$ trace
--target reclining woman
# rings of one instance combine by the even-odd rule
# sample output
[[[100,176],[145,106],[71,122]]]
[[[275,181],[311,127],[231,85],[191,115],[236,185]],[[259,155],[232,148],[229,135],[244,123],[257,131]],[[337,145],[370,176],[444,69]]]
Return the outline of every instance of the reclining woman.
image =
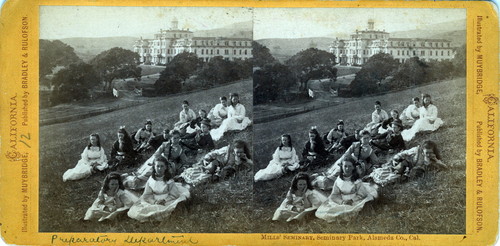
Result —
[[[194,186],[211,181],[215,182],[219,180],[223,180],[239,172],[252,170],[253,166],[253,162],[251,159],[250,151],[246,143],[241,140],[235,140],[232,144],[212,151],[205,155],[202,160],[195,164],[190,168],[186,169],[180,176],[185,182]]]
[[[143,165],[136,171],[131,173],[126,173],[122,175],[124,182],[125,187],[128,189],[143,189],[147,181],[151,175],[153,171],[154,160],[161,156],[166,159],[166,163],[169,169],[171,174],[175,176],[179,174],[183,171],[187,164],[186,157],[184,153],[184,150],[180,143],[180,133],[176,130],[172,130],[170,133],[170,141],[164,142],[149,159],[145,161]]]
[[[230,96],[231,104],[228,108],[227,118],[222,121],[220,127],[211,130],[210,134],[211,134],[214,141],[221,139],[225,132],[229,131],[242,130],[246,129],[252,122],[249,118],[245,116],[246,112],[245,108],[240,102],[238,93],[231,93]]]
[[[292,144],[291,135],[285,134],[281,136],[280,146],[275,150],[271,160],[266,168],[260,170],[255,174],[254,178],[255,182],[259,181],[263,181],[275,179],[280,177],[284,174],[288,172],[293,172],[299,168],[299,160],[295,150]]]
[[[368,175],[372,172],[373,168],[379,164],[379,160],[370,144],[370,134],[367,130],[360,131],[360,142],[354,142],[344,154],[325,172],[321,174],[317,174],[313,175],[314,179],[312,183],[316,187],[322,190],[329,190],[333,185],[335,181],[340,174],[341,168],[342,163],[344,159],[352,159],[355,169],[356,174],[361,178],[363,178]]]
[[[404,141],[410,141],[415,136],[417,132],[426,131],[434,131],[438,129],[444,122],[438,117],[438,110],[436,106],[432,104],[432,100],[430,94],[424,94],[422,97],[423,106],[419,108],[420,115],[418,120],[416,120],[412,127],[403,131],[402,134]]]
[[[435,170],[446,170],[447,166],[443,163],[437,146],[435,142],[427,140],[420,145],[407,150],[405,150],[393,156],[392,160],[381,167],[374,170],[370,175],[374,182],[383,186],[392,183],[409,178],[417,178],[426,174],[427,172]]]

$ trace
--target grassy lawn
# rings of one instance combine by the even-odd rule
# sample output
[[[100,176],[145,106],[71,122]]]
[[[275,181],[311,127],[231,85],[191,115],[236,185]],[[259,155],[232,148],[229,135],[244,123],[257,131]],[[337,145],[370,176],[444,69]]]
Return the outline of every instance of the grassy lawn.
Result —
[[[40,194],[39,229],[43,232],[248,232],[253,229],[252,180],[252,173],[242,173],[227,181],[195,187],[192,192],[192,199],[184,206],[178,208],[167,221],[159,223],[141,223],[124,216],[115,221],[101,223],[95,222],[84,222],[82,218],[97,196],[105,174],[99,173],[83,180],[62,182],[62,175],[66,170],[75,166],[83,149],[88,143],[88,136],[95,132],[100,134],[102,144],[109,158],[111,147],[116,138],[116,130],[124,124],[129,133],[138,130],[147,119],[152,119],[154,131],[158,133],[165,128],[171,128],[178,119],[182,100],[188,100],[193,110],[205,109],[207,111],[217,103],[220,96],[228,96],[229,92],[238,92],[250,118],[252,118],[252,79],[191,94],[167,97],[161,100],[75,121],[40,127]],[[220,141],[216,142],[216,147],[223,147],[236,138],[252,142],[252,126],[243,131],[226,134]],[[131,171],[134,169],[125,169],[121,171]]]
[[[450,170],[432,174],[415,181],[383,187],[379,199],[366,206],[354,220],[347,222],[334,222],[330,224],[322,220],[315,218],[297,223],[271,222],[272,215],[284,198],[291,182],[293,174],[271,181],[254,183],[254,220],[260,221],[259,226],[255,228],[255,232],[322,233],[385,233],[460,234],[465,233],[465,126],[465,78],[459,78],[385,95],[361,98],[332,107],[319,110],[254,126],[254,139],[255,171],[266,167],[270,160],[275,149],[279,144],[280,134],[291,134],[295,149],[300,154],[307,139],[307,134],[311,126],[316,126],[322,135],[335,126],[338,119],[343,119],[349,132],[364,125],[370,121],[374,103],[377,99],[382,102],[382,107],[388,112],[392,109],[402,110],[410,103],[410,99],[423,93],[430,93],[434,103],[439,108],[439,116],[445,123],[440,129],[431,133],[419,133],[406,147],[413,147],[428,139],[433,140],[438,143],[444,162]],[[309,172],[323,171],[320,169]]]

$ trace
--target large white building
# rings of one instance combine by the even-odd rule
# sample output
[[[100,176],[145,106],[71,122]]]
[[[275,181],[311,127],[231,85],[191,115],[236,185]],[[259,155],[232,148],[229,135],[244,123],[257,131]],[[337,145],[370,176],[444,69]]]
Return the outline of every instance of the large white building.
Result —
[[[400,38],[390,38],[390,33],[374,29],[374,21],[368,20],[368,29],[355,32],[350,35],[350,39],[337,39],[330,45],[330,52],[336,56],[336,62],[342,65],[363,65],[373,55],[379,53],[386,53],[391,55],[398,61],[402,63],[413,57],[417,57],[425,61],[436,60],[440,61],[454,58],[455,53],[450,41],[443,39]]]
[[[184,30],[178,28],[178,22],[175,18],[171,23],[171,28],[167,30],[161,30],[154,35],[154,39],[141,39],[136,41],[134,47],[134,52],[138,53],[140,57],[140,62],[146,64],[161,65],[169,63],[176,55],[185,52],[190,52],[195,54],[205,62],[216,56],[221,56],[226,59],[230,60],[241,59],[248,59],[252,57],[252,39],[244,38],[208,37],[194,37],[193,32],[188,29]]]

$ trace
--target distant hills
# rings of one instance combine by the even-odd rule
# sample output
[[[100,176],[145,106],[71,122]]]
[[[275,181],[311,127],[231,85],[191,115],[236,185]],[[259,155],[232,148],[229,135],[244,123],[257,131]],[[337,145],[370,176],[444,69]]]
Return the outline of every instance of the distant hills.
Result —
[[[446,39],[451,41],[453,47],[458,47],[466,43],[466,21],[464,18],[463,20],[453,21],[423,26],[418,29],[410,30],[406,31],[390,32],[390,37],[399,38],[418,38],[441,39]],[[271,54],[281,61],[284,61],[302,50],[313,47],[323,50],[328,50],[335,37],[313,37],[309,38],[285,39],[278,38],[255,40],[270,49]],[[350,34],[337,33],[328,36],[336,36],[340,39],[347,39]]]
[[[84,61],[89,61],[98,54],[103,51],[116,47],[133,50],[134,42],[141,37],[122,36],[120,37],[102,37],[98,38],[78,37],[59,39],[63,42],[71,46],[75,49],[75,53]],[[247,22],[235,23],[220,28],[207,30],[193,31],[195,37],[205,36],[212,37],[219,37],[240,38],[242,37],[252,39],[252,21]],[[141,36],[146,39],[154,38],[154,33],[148,34],[147,33]]]

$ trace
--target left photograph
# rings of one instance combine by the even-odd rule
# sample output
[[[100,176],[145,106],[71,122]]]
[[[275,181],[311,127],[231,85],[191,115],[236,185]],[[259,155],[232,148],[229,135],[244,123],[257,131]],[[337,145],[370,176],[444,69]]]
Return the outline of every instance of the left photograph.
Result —
[[[39,232],[180,232],[208,233],[213,232],[243,233],[253,231],[253,152],[252,147],[253,99],[252,67],[253,9],[247,8],[184,7],[126,7],[40,6],[39,61],[40,105]]]

